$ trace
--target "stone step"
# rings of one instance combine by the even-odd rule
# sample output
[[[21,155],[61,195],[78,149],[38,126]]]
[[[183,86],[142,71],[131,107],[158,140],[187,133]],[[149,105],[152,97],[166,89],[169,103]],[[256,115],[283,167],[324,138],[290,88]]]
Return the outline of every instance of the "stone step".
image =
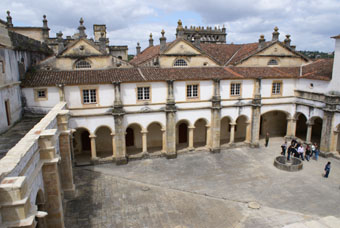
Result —
[[[320,219],[304,222],[295,223],[284,226],[283,228],[340,228],[340,219],[333,216],[328,216]]]

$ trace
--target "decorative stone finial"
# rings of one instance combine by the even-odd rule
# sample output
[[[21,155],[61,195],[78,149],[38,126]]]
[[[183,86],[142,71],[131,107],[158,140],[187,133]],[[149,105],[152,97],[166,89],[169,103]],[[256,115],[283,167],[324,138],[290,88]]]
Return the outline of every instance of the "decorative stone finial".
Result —
[[[137,47],[141,46],[140,45],[139,41],[138,43],[137,41]]]
[[[286,36],[286,40],[285,38],[284,43],[287,47],[291,47],[290,43],[291,45],[291,41],[290,36],[288,33]]]
[[[179,18],[178,22],[178,26],[182,26],[182,22]]]
[[[43,19],[46,19],[46,15],[43,15]]]
[[[150,36],[149,41],[149,47],[153,46],[153,40],[152,33],[150,33],[149,38]]]
[[[83,25],[84,21],[82,17],[81,16],[79,23],[80,21],[80,25]]]
[[[277,31],[279,30],[277,26],[274,28],[274,32],[272,34],[272,41],[278,41],[279,39],[279,34],[281,34]]]
[[[85,33],[85,29],[87,28],[83,25],[84,21],[82,17],[81,16],[79,23],[80,21],[80,24],[78,28],[79,32],[79,38],[86,38],[87,36]]]
[[[276,32],[280,29],[276,26],[274,29],[275,32],[276,30]]]
[[[164,29],[163,28],[161,32],[162,36],[163,38],[165,33]]]
[[[12,17],[10,16],[10,12],[8,9],[7,13],[8,17],[7,15],[7,26],[9,27],[13,27],[12,21]]]
[[[265,43],[265,39],[263,34],[261,34],[260,37],[259,42],[258,49],[262,49],[264,47]]]
[[[152,34],[151,32],[149,36],[150,38],[151,40],[152,38]]]

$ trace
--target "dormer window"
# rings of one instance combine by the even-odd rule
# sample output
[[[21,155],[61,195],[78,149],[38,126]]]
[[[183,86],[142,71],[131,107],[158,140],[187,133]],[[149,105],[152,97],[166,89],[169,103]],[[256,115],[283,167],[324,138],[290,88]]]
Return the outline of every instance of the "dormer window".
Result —
[[[184,59],[177,59],[174,64],[175,68],[176,66],[179,67],[188,66],[187,63]]]
[[[82,69],[91,68],[91,64],[88,62],[84,60],[79,60],[81,61],[76,62],[75,67],[77,69]]]
[[[278,64],[277,60],[273,59],[271,59],[268,63],[268,65],[278,65]]]

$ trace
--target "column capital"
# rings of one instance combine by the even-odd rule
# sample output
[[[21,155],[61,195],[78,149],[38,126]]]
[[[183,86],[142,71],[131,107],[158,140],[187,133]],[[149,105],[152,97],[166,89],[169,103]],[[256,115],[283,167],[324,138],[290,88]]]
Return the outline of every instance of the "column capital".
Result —
[[[166,128],[161,128],[161,131],[164,132],[166,131]]]
[[[89,138],[93,139],[92,138],[96,139],[94,138],[98,137],[94,134],[90,134],[89,137]]]
[[[189,128],[187,129],[195,129],[195,126],[191,125],[187,127]]]
[[[115,132],[113,132],[109,135],[114,136],[115,136]]]
[[[205,125],[205,127],[210,128],[211,126],[212,125],[209,124]]]
[[[142,130],[141,133],[143,134],[147,134],[149,132],[146,130]]]
[[[286,119],[289,121],[296,121],[297,119],[293,117],[287,117]]]
[[[232,126],[238,125],[234,122],[230,123],[228,124]]]

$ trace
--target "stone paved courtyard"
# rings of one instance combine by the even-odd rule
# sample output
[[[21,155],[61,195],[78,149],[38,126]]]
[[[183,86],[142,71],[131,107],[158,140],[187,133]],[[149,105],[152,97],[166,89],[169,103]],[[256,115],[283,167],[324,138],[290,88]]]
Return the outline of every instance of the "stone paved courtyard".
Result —
[[[77,196],[74,200],[67,202],[65,218],[66,227],[138,227],[157,228],[161,227],[192,228],[246,227],[253,228],[280,227],[292,223],[311,220],[330,215],[340,218],[340,160],[321,158],[317,161],[304,162],[304,167],[302,171],[291,173],[276,169],[273,165],[273,160],[280,152],[281,138],[275,138],[270,140],[269,148],[262,147],[257,149],[242,148],[222,150],[220,154],[211,154],[207,152],[195,152],[179,155],[177,159],[169,160],[162,158],[148,159],[137,161],[133,161],[123,166],[108,164],[75,168],[75,180],[77,187]],[[329,159],[332,163],[332,170],[328,179],[322,177],[323,167]],[[256,202],[262,207],[259,209],[249,209],[249,202]]]

